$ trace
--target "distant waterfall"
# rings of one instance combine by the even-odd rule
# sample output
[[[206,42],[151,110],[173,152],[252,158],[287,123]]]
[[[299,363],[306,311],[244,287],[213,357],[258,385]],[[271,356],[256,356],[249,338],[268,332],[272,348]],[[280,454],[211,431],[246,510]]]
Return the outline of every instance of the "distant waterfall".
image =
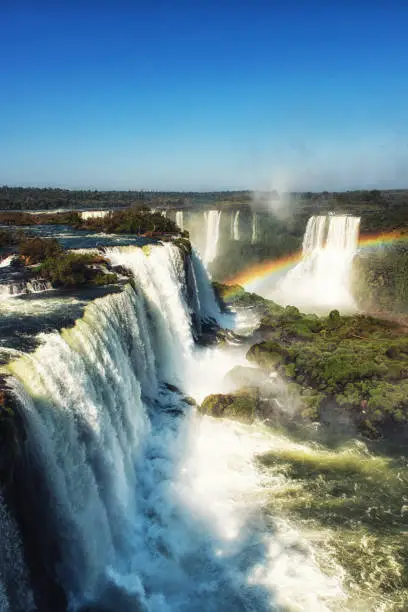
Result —
[[[204,216],[206,228],[206,240],[203,260],[206,267],[213,262],[217,255],[218,242],[219,238],[219,231],[221,215],[221,211],[216,210],[212,210],[204,213]]]
[[[84,220],[96,218],[102,218],[109,214],[110,211],[106,210],[93,210],[89,211],[84,211],[80,212],[80,218]]]
[[[343,308],[347,310],[356,308],[350,290],[350,274],[352,261],[357,249],[358,241],[360,218],[343,215],[312,216],[308,221],[303,241],[302,260],[285,276],[278,289],[279,294],[284,302],[306,308],[313,308],[320,305],[323,309],[332,308]]]
[[[177,211],[176,214],[176,222],[182,233],[184,230],[184,226],[183,211]]]
[[[251,239],[251,243],[253,244],[257,242],[258,242],[259,236],[259,223],[258,214],[254,212],[252,216],[252,224]]]
[[[232,216],[232,229],[231,236],[234,241],[239,241],[240,239],[239,222],[239,218],[240,212],[238,209]]]

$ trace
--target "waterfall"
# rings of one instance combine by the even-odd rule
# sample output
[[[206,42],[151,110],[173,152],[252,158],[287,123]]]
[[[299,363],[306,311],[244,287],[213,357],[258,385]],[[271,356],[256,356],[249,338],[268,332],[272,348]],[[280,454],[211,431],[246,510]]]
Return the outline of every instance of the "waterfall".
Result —
[[[176,214],[176,222],[182,233],[184,230],[184,226],[183,211],[177,211]]]
[[[166,379],[180,382],[180,365],[186,363],[191,357],[193,345],[193,340],[190,313],[187,301],[187,289],[185,281],[184,262],[179,249],[169,242],[160,247],[150,248],[147,256],[143,250],[132,247],[120,247],[107,250],[107,255],[111,260],[113,264],[123,265],[131,270],[137,286],[143,288],[143,298],[150,317],[154,323],[152,331],[153,351],[158,362],[158,366],[161,376]]]
[[[207,273],[201,260],[198,254],[193,249],[191,257],[191,260],[196,288],[196,297],[198,301],[199,309],[197,314],[199,319],[204,322],[213,321],[223,327],[223,318],[215,298],[214,291],[211,285],[208,281]]]
[[[109,214],[110,211],[106,210],[93,210],[91,211],[84,211],[80,212],[80,215],[81,219],[85,220],[95,218],[102,218]]]
[[[33,612],[37,609],[34,604],[33,595],[29,587],[28,580],[26,573],[19,535],[16,524],[10,515],[4,503],[0,489],[0,612]]]
[[[166,507],[156,507],[161,486],[170,511],[175,502],[166,488],[172,463],[167,444],[175,437],[173,412],[180,414],[189,407],[181,401],[181,396],[167,391],[161,385],[164,380],[183,385],[185,372],[190,375],[189,362],[193,361],[193,329],[186,277],[186,262],[179,248],[167,243],[146,249],[126,247],[108,249],[106,255],[112,263],[125,266],[133,272],[135,287],[128,285],[123,292],[97,299],[86,307],[84,316],[70,329],[43,335],[43,344],[33,353],[24,355],[9,364],[6,369],[14,376],[13,392],[24,414],[29,437],[29,448],[46,477],[51,499],[44,504],[50,511],[62,554],[58,570],[60,580],[70,600],[70,609],[78,610],[88,602],[107,600],[115,593],[116,609],[127,610],[126,601],[133,602],[130,610],[147,600],[158,575],[166,591],[166,565],[174,563],[166,560],[166,547],[177,543],[165,543],[155,525],[168,520]],[[213,293],[199,258],[195,255],[190,264],[197,292],[196,308],[204,320],[219,314]],[[152,410],[162,415],[169,433],[149,435],[154,417]],[[160,595],[145,609],[156,610]],[[170,409],[171,421],[166,415]]]
[[[254,212],[252,216],[252,224],[251,241],[252,245],[258,241],[259,227],[259,222],[257,213]]]
[[[327,216],[312,216],[308,221],[303,242],[302,259],[286,276],[280,284],[278,288],[276,299],[287,304],[293,304],[301,307],[314,309],[320,306],[324,310],[332,308],[339,308],[347,310],[354,310],[355,306],[350,289],[350,276],[352,260],[357,250],[360,218],[343,215],[331,215]]]
[[[239,241],[240,237],[239,224],[239,220],[240,210],[236,211],[232,218],[232,239],[235,241]]]
[[[324,245],[325,233],[326,225],[329,218],[325,216],[313,216],[308,220],[304,236],[302,248],[303,257],[317,249],[322,249]]]
[[[170,243],[145,247],[116,247],[105,250],[113,265],[125,266],[134,277],[121,293],[110,294],[87,304],[83,317],[70,329],[41,335],[41,344],[33,353],[23,354],[5,367],[25,423],[27,455],[45,480],[44,523],[38,529],[52,528],[56,543],[58,577],[68,599],[70,612],[97,610],[128,612],[254,611],[265,612],[274,609],[326,610],[325,600],[343,596],[337,578],[323,575],[316,562],[313,551],[294,528],[280,520],[271,528],[264,519],[261,508],[270,502],[270,493],[283,485],[274,478],[266,486],[255,466],[256,455],[270,448],[270,438],[249,426],[196,417],[190,401],[182,393],[206,384],[199,393],[222,392],[216,385],[236,363],[224,350],[198,348],[194,343],[194,317],[204,321],[221,316],[203,264],[194,252],[190,256]],[[0,601],[4,609],[19,610],[11,602],[4,573],[0,575]],[[3,571],[5,558],[0,541],[0,563]],[[182,392],[168,386],[175,381]],[[0,526],[4,527],[0,504]],[[21,611],[31,610],[29,602]]]
[[[203,260],[206,267],[216,259],[219,236],[219,231],[221,215],[221,211],[216,210],[212,210],[204,213],[204,217],[206,229],[206,240]]]
[[[10,256],[6,256],[3,260],[0,261],[0,268],[8,267],[13,261],[14,260],[16,256],[14,255],[8,255]]]
[[[36,293],[40,293],[46,291],[52,290],[52,285],[50,282],[43,279],[33,279],[30,281],[21,281],[1,283],[0,286],[0,300],[6,298],[27,294]]]

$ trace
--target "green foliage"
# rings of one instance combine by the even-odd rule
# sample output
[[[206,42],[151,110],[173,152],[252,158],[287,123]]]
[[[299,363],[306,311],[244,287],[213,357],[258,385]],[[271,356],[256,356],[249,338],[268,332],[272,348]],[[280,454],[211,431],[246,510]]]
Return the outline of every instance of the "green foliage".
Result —
[[[90,218],[80,223],[78,227],[110,233],[143,235],[146,234],[161,234],[166,233],[175,235],[180,234],[180,230],[173,220],[165,217],[158,212],[151,212],[142,208],[130,208],[132,209],[120,210],[108,213],[105,217]]]
[[[256,396],[252,390],[243,389],[235,393],[226,395],[220,394],[214,394],[206,397],[201,405],[200,410],[203,414],[207,414],[219,418],[229,418],[246,423],[252,423],[254,418],[256,403]]]
[[[260,366],[266,368],[272,368],[283,363],[288,358],[288,350],[283,347],[275,341],[266,341],[253,345],[248,351],[246,356],[248,360],[256,363]]]
[[[62,252],[56,256],[48,256],[40,267],[39,271],[43,277],[51,281],[52,284],[57,287],[74,287],[84,285],[100,285],[109,284],[117,282],[117,278],[116,274],[106,273],[100,271],[92,266],[97,258],[93,255],[89,254],[80,254],[72,252]]]
[[[81,219],[79,213],[70,211],[68,212],[64,212],[49,214],[33,214],[22,212],[0,212],[0,225],[18,225],[22,226],[41,225],[56,225],[60,224],[65,225],[74,225],[79,223]]]
[[[59,242],[55,239],[34,237],[35,238],[26,238],[21,241],[19,245],[19,250],[20,254],[28,264],[34,264],[42,262],[48,258],[55,258],[63,252],[63,250]]]
[[[248,359],[263,368],[271,370],[276,369],[285,378],[298,384],[302,397],[302,415],[313,419],[318,418],[322,404],[329,401],[347,411],[358,428],[365,434],[374,437],[387,432],[397,431],[400,423],[408,424],[408,337],[396,323],[361,315],[343,316],[337,311],[332,311],[327,317],[319,318],[302,314],[297,310],[288,307],[284,309],[272,309],[262,320],[261,329],[269,339],[252,346],[246,355]]]

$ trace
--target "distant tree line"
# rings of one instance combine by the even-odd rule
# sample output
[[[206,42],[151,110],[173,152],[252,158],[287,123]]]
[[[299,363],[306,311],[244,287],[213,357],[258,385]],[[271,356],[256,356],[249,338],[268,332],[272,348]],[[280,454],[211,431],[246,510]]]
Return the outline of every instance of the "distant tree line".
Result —
[[[55,188],[29,188],[2,186],[0,190],[0,210],[41,210],[64,209],[123,208],[135,205],[145,204],[151,207],[160,207],[183,208],[207,203],[228,202],[245,202],[250,201],[250,192],[241,191],[203,192],[172,192],[150,191],[111,191],[71,190]]]

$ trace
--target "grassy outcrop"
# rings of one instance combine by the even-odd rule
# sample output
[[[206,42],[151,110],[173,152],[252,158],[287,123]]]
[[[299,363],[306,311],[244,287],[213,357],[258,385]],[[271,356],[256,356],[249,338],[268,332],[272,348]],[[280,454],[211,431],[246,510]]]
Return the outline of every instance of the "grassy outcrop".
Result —
[[[255,417],[256,399],[256,392],[252,389],[243,389],[234,393],[226,394],[214,394],[206,397],[200,407],[200,412],[217,418],[227,418],[239,421],[245,423],[252,423]]]
[[[99,267],[100,261],[100,257],[96,255],[70,252],[64,252],[56,256],[47,257],[38,269],[40,275],[51,282],[54,287],[74,287],[86,285],[97,286],[116,283],[118,279],[117,274],[104,271]]]
[[[276,371],[300,396],[299,415],[305,417],[324,422],[331,418],[347,420],[363,434],[370,437],[391,436],[408,431],[408,331],[398,323],[364,315],[343,316],[335,309],[326,318],[302,313],[293,306],[283,307],[253,294],[246,294],[242,288],[217,285],[219,297],[235,307],[254,307],[261,313],[260,325],[256,333],[261,340],[252,346],[247,353],[247,359],[267,372]]]
[[[98,286],[116,283],[118,279],[117,274],[110,271],[109,264],[104,258],[97,254],[89,253],[78,253],[65,250],[56,239],[24,237],[18,246],[21,261],[26,267],[30,278],[40,278],[50,282],[54,287],[63,288],[71,288],[83,286]]]
[[[247,354],[248,359],[267,369],[276,369],[284,378],[297,384],[305,400],[306,413],[315,418],[319,418],[324,405],[334,404],[348,412],[361,432],[374,437],[388,430],[397,430],[401,424],[408,424],[408,337],[397,324],[362,315],[342,317],[337,311],[332,311],[328,317],[320,318],[301,314],[297,309],[287,308],[280,313],[271,313],[262,318],[261,327],[268,339],[251,347]]]
[[[176,223],[158,212],[151,212],[147,209],[143,207],[139,207],[109,212],[106,216],[86,219],[80,222],[76,227],[92,230],[103,231],[107,233],[144,235],[154,235],[167,234],[176,235],[180,234],[180,230]]]
[[[30,237],[26,237],[19,242],[19,250],[20,256],[26,265],[38,264],[48,259],[54,259],[63,254],[63,249],[58,240],[49,238],[47,239],[36,237],[32,238]]]

